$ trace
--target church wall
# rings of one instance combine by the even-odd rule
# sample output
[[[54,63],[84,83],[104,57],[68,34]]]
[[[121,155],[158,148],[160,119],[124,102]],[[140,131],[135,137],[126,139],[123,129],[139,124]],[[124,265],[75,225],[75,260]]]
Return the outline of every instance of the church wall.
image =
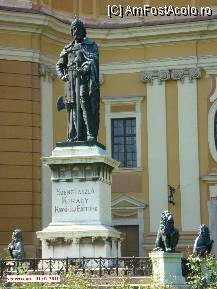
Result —
[[[22,229],[27,249],[27,254],[35,254],[34,232],[40,228],[41,213],[40,210],[41,203],[40,198],[40,134],[40,90],[38,78],[38,67],[36,63],[26,62],[0,60],[0,81],[1,123],[0,148],[1,163],[0,168],[0,236],[1,244],[9,244],[12,231],[16,228]]]
[[[121,47],[118,49],[122,52],[121,53],[117,53],[117,51],[113,48],[101,48],[100,59],[100,63],[103,64],[111,62],[120,62],[129,61],[129,57],[135,61],[139,61],[143,60],[145,55],[144,51],[145,51],[144,47],[132,48],[124,46],[125,47]]]
[[[101,96],[108,95],[108,92],[110,96],[133,96],[131,95],[140,96],[144,96],[144,86],[142,82],[140,80],[140,74],[138,73],[125,73],[117,75],[119,76],[110,74],[105,75],[103,84],[101,87]],[[111,85],[112,82],[112,87]]]
[[[188,56],[195,55],[195,42],[189,41],[188,42],[180,43],[167,43],[160,45],[147,45],[145,48],[145,57],[146,59],[165,58],[169,58],[184,57]],[[162,48],[163,46],[163,50]]]

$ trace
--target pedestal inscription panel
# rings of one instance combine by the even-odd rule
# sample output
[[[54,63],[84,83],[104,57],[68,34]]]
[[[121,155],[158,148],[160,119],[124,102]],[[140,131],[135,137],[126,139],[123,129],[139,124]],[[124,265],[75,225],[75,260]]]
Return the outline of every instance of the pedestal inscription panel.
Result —
[[[108,205],[111,201],[109,198],[109,194],[105,187],[101,184],[100,186],[99,182],[90,181],[82,182],[76,181],[71,182],[53,182],[52,187],[53,185],[52,192],[53,193],[52,200],[53,204],[52,205],[52,223],[63,222],[77,223],[78,224],[84,223],[93,224],[105,222],[110,224],[110,220],[109,215],[103,218],[102,213],[106,205],[107,207],[106,213],[108,210]],[[105,188],[101,191],[102,187],[102,186]]]

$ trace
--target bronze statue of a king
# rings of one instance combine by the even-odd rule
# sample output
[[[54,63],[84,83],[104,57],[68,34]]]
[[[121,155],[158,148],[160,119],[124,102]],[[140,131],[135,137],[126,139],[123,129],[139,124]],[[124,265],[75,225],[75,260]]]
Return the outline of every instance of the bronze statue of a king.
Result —
[[[86,37],[86,30],[84,24],[80,19],[76,18],[71,25],[71,32],[73,40],[72,42],[65,46],[60,54],[60,57],[56,65],[56,70],[59,78],[65,82],[65,97],[58,97],[57,106],[58,110],[66,109],[68,113],[68,130],[67,132],[68,142],[88,141],[89,142],[96,141],[99,127],[99,109],[100,99],[99,76],[99,58],[98,47],[96,43],[90,39]]]

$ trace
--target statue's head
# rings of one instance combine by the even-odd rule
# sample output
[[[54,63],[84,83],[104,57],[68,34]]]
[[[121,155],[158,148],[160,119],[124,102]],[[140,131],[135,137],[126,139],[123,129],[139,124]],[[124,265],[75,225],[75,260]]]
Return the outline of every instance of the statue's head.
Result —
[[[81,42],[86,36],[86,29],[83,22],[78,18],[74,18],[76,19],[71,23],[71,33],[73,37],[77,42]]]
[[[21,240],[22,238],[22,231],[20,229],[16,229],[13,231],[12,238],[14,240]]]
[[[174,228],[174,222],[172,214],[168,211],[164,211],[161,215],[160,223],[160,227],[161,231],[165,231],[170,230]]]
[[[207,225],[203,224],[202,224],[199,229],[199,235],[205,239],[209,239],[210,237],[209,229]]]

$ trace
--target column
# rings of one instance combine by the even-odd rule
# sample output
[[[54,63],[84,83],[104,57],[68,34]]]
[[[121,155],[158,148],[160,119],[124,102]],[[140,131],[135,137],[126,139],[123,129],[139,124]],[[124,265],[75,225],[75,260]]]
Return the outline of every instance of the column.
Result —
[[[148,140],[148,163],[149,185],[149,197],[150,219],[150,232],[156,232],[159,225],[160,216],[163,211],[168,209],[168,191],[167,168],[167,157],[166,112],[165,87],[165,80],[170,79],[170,72],[166,70],[164,71],[157,71],[145,72],[143,75],[143,81],[147,82],[147,110]]]
[[[41,95],[41,156],[50,156],[53,148],[53,99],[52,101],[53,96],[52,79],[53,81],[54,74],[51,68],[43,64],[40,64],[39,67],[40,83]],[[51,203],[52,196],[51,177],[50,170],[48,167],[42,166],[41,169],[42,173],[41,177],[42,199],[42,228],[46,227],[50,223],[52,214],[52,210]]]
[[[111,257],[117,257],[118,253],[117,255],[117,239],[113,238],[112,239],[112,244]]]
[[[139,257],[144,257],[144,246],[143,248],[144,244],[144,210],[143,208],[139,208],[138,211],[139,228]]]
[[[72,244],[72,249],[70,253],[69,251],[69,256],[73,257],[77,257],[79,255],[79,257],[84,257],[81,255],[80,248],[80,243],[81,239],[79,238],[73,238],[72,241],[73,239]],[[78,253],[79,251],[79,254]]]
[[[178,90],[178,107],[179,139],[179,151],[180,173],[181,208],[181,213],[182,231],[197,231],[200,224],[200,197],[199,174],[198,140],[197,104],[197,84],[196,79],[200,77],[200,70],[196,68],[190,69],[172,70],[171,77],[173,80],[177,80]]]
[[[109,241],[108,238],[103,238],[104,244],[104,256],[101,257],[108,258],[110,255],[111,257],[111,246]]]
[[[117,257],[121,257],[121,241],[123,240],[119,239],[118,239],[117,243],[118,242],[117,244],[118,248],[118,252]]]

